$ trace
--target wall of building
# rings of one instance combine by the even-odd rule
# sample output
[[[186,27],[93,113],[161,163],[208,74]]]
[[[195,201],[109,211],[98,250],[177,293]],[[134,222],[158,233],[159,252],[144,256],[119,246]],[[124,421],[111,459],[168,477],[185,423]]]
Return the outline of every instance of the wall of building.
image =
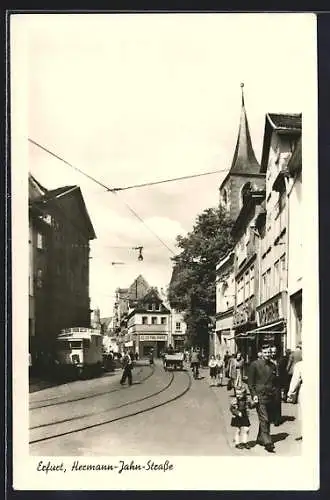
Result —
[[[302,176],[300,172],[297,178],[293,182],[288,199],[289,211],[289,223],[288,240],[289,244],[288,261],[288,330],[287,347],[293,349],[302,340],[301,336],[302,324],[302,283],[303,267],[304,263],[302,249],[303,231],[300,229],[303,227],[302,204]]]

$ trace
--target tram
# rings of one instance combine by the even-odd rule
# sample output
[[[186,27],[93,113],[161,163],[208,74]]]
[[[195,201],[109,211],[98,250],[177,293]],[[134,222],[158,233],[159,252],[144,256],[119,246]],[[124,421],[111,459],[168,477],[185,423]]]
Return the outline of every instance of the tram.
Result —
[[[73,373],[78,377],[99,376],[103,371],[103,346],[101,330],[89,328],[77,327],[65,329],[57,336],[56,343],[57,360],[60,370],[64,373]]]

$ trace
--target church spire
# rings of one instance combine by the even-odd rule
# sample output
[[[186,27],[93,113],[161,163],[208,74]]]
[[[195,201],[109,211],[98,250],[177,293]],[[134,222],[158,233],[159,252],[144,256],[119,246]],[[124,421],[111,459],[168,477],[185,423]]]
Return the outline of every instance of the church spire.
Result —
[[[230,171],[230,173],[241,173],[239,174],[250,173],[252,174],[260,172],[260,166],[256,158],[253,148],[249,128],[245,107],[244,96],[244,83],[240,83],[242,96],[241,99],[241,112],[239,129],[237,141],[233,159]]]

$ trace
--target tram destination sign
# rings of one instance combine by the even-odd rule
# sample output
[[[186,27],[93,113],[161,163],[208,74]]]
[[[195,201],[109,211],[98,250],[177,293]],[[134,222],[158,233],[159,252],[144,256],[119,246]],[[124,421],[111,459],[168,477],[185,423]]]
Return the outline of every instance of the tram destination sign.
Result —
[[[142,341],[166,341],[167,339],[167,335],[140,335],[139,340]]]

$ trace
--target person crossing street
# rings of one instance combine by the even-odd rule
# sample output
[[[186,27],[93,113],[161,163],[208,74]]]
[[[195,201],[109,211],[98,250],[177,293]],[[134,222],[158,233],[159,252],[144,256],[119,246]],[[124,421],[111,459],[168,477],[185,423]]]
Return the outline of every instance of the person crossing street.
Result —
[[[123,373],[121,378],[120,383],[122,386],[126,381],[126,379],[128,379],[128,383],[131,387],[132,383],[132,374],[133,362],[130,354],[128,350],[125,350],[124,356],[122,360],[123,369]]]

